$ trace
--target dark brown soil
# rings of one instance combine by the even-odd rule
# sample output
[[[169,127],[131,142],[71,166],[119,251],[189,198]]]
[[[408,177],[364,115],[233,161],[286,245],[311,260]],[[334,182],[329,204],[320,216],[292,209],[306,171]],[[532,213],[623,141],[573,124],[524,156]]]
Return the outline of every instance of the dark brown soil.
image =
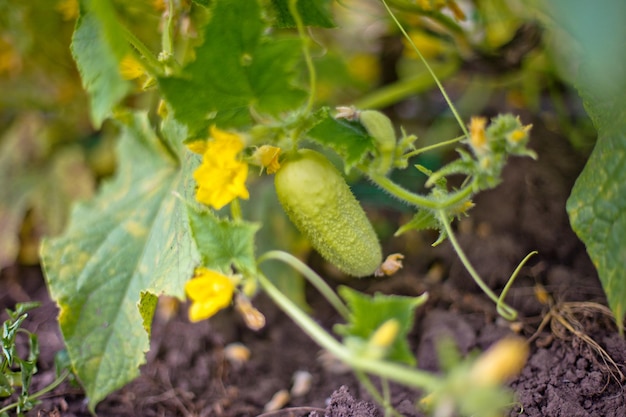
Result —
[[[407,269],[384,281],[371,279],[348,282],[359,290],[414,295],[430,292],[428,304],[418,310],[411,340],[420,368],[438,371],[436,343],[443,335],[452,336],[462,353],[485,348],[514,331],[531,340],[531,356],[521,375],[511,383],[519,399],[509,416],[548,417],[626,416],[626,400],[619,372],[626,372],[626,342],[617,334],[614,324],[593,304],[575,304],[579,301],[602,303],[606,302],[595,271],[581,244],[570,229],[565,211],[565,200],[583,161],[556,137],[536,125],[533,134],[540,161],[516,159],[507,167],[502,186],[479,196],[470,218],[458,224],[459,240],[480,273],[492,288],[499,291],[519,261],[531,250],[540,251],[523,270],[507,300],[522,314],[517,328],[498,318],[493,305],[479,292],[446,243],[435,249],[429,248],[432,236],[412,234],[391,241],[386,252],[405,252]],[[255,303],[267,317],[268,326],[257,333],[247,329],[231,311],[225,311],[210,321],[192,325],[186,320],[184,305],[175,315],[157,314],[154,325],[151,351],[139,378],[111,395],[96,408],[100,417],[147,416],[254,416],[275,417],[298,416],[379,416],[383,414],[347,369],[326,359],[318,347],[262,295]],[[41,300],[44,305],[33,312],[26,325],[39,334],[42,349],[39,371],[34,381],[35,390],[53,380],[53,354],[63,347],[56,325],[56,311],[37,268],[16,267],[3,271],[0,281],[0,306],[11,307],[18,301]],[[28,415],[76,417],[90,415],[80,389],[64,383]],[[312,375],[310,390],[291,397],[282,410],[267,412],[263,408],[278,391],[291,389],[295,372],[306,371]],[[419,393],[393,385],[392,402],[406,416],[422,416],[413,407]],[[329,328],[337,319],[322,299],[311,291],[308,298],[317,320]],[[239,364],[228,359],[225,348],[232,342],[242,343],[251,350],[250,360]],[[575,335],[556,319],[535,334],[550,307],[555,315],[564,312],[579,334]],[[535,295],[535,285],[540,284],[552,295],[552,303],[541,303]],[[597,344],[596,349],[579,335],[588,334]],[[597,347],[603,348],[609,356],[602,357]],[[387,213],[389,219],[397,218],[399,213]]]

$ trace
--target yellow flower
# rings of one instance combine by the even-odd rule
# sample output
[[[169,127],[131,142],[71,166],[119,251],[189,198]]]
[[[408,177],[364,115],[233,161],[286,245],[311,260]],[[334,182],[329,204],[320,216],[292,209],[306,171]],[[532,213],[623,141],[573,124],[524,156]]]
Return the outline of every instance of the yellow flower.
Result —
[[[187,148],[194,153],[201,155],[202,155],[206,152],[207,146],[207,141],[205,140],[199,139],[185,144]]]
[[[348,68],[349,74],[357,80],[361,82],[370,84],[376,82],[380,76],[380,68],[376,58],[372,54],[360,53],[349,58],[348,63]]]
[[[211,131],[212,140],[207,141],[202,163],[194,173],[193,176],[197,183],[196,199],[200,202],[216,209],[220,209],[238,197],[245,199],[250,197],[245,185],[248,171],[248,165],[238,159],[238,155],[245,145],[239,134],[224,132],[212,126]]]
[[[79,5],[78,0],[59,0],[56,5],[56,10],[62,15],[63,19],[67,21],[76,19],[79,15]]]
[[[189,310],[189,317],[190,321],[195,322],[210,318],[220,310],[228,306],[232,299],[235,287],[232,280],[228,277],[219,273],[203,267],[199,267],[195,269],[194,277],[185,284],[185,291],[192,304]]]
[[[528,133],[532,127],[532,125],[526,125],[512,131],[506,138],[509,143],[513,145],[518,144],[527,140],[528,138]]]
[[[414,30],[409,33],[412,42],[425,58],[431,58],[446,54],[447,47],[446,43],[441,39],[422,30]],[[412,49],[412,45],[404,38],[403,41],[406,56],[413,59],[417,59],[418,57],[417,53]]]
[[[12,40],[4,37],[0,37],[0,75],[5,73],[12,74],[18,72],[21,66],[22,62],[21,58],[18,52],[14,46]]]
[[[281,150],[280,148],[268,145],[263,145],[256,150],[252,157],[254,161],[264,168],[266,168],[268,174],[272,174],[278,171],[280,164],[278,160]]]
[[[145,70],[139,61],[131,54],[126,54],[120,63],[120,73],[125,80],[131,80],[136,79],[141,77],[145,74]]]

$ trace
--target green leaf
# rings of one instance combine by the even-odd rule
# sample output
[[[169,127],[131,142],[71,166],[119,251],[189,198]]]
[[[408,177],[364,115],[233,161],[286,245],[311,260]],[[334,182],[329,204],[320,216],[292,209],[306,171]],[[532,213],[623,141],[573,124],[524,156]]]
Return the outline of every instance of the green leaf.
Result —
[[[278,116],[280,112],[291,110],[305,99],[304,92],[292,86],[291,82],[294,77],[292,69],[300,54],[300,40],[291,38],[273,39],[262,36],[265,26],[261,19],[260,8],[256,0],[218,1],[212,11],[212,18],[204,29],[204,42],[196,51],[196,59],[175,76],[158,78],[161,89],[174,111],[177,119],[187,125],[193,134],[206,135],[206,128],[212,124],[228,127],[245,125],[252,122],[250,111]]]
[[[623,334],[623,321],[626,311],[626,274],[623,267],[626,251],[626,69],[624,65],[626,45],[623,41],[626,31],[623,21],[626,11],[626,3],[619,0],[611,0],[604,3],[602,8],[598,8],[587,2],[557,0],[550,4],[554,21],[559,27],[553,34],[566,33],[574,39],[560,39],[557,54],[561,53],[560,59],[564,68],[578,68],[575,80],[586,109],[598,132],[598,139],[583,171],[575,183],[567,203],[567,209],[573,229],[584,243],[597,271],[619,329]]]
[[[407,335],[413,325],[415,309],[426,301],[426,294],[419,297],[408,297],[376,293],[373,297],[344,286],[339,288],[339,293],[346,302],[351,313],[348,324],[335,326],[335,330],[345,337],[356,337],[366,342],[380,326],[391,318],[399,322],[400,328],[395,340],[388,353],[388,359],[413,365],[415,360],[407,340]]]
[[[607,136],[601,135],[583,171],[577,180],[567,203],[567,209],[573,229],[585,244],[588,252],[597,270],[608,300],[609,306],[613,312],[620,329],[625,314],[626,292],[626,272],[623,267],[626,253],[626,124],[623,131]]]
[[[190,0],[194,3],[204,7],[210,7],[212,3],[212,0]]]
[[[198,257],[189,232],[185,204],[174,195],[173,190],[185,197],[193,192],[191,173],[197,159],[190,154],[179,162],[162,144],[150,127],[147,115],[143,113],[126,117],[118,147],[119,166],[117,176],[104,184],[95,199],[75,206],[67,231],[59,237],[45,240],[42,247],[42,260],[51,295],[60,307],[59,322],[73,366],[86,391],[91,409],[110,392],[124,385],[139,374],[138,368],[145,360],[144,353],[149,349],[148,336],[144,328],[149,311],[145,298],[140,312],[138,304],[146,292],[156,295],[163,293],[184,297],[184,282],[192,276]]]
[[[148,291],[142,291],[140,297],[138,304],[138,308],[142,318],[143,327],[149,337],[151,333],[151,328],[152,322],[157,305],[158,301],[158,297],[154,294]]]
[[[240,271],[253,275],[256,271],[256,260],[254,254],[254,235],[260,226],[256,224],[242,221],[234,221],[218,218],[210,209],[195,209],[190,207],[188,211],[191,230],[204,266],[208,268],[217,270],[226,273],[230,271],[233,265]]]
[[[15,120],[11,126],[0,139],[0,220],[0,269],[14,263],[19,252],[20,246],[19,234],[24,218],[30,213],[30,221],[34,230],[43,235],[52,235],[60,233],[66,222],[72,200],[89,198],[93,191],[93,179],[84,157],[84,152],[77,146],[67,146],[49,155],[50,147],[49,138],[53,127],[47,124],[43,116],[35,113],[26,113]],[[38,262],[38,254],[25,251],[21,255],[24,262]]]
[[[433,212],[429,210],[421,209],[423,210],[418,210],[411,220],[399,227],[393,236],[398,236],[409,231],[413,230],[418,231],[428,229],[439,230],[440,228],[439,223]]]
[[[351,121],[344,119],[335,119],[330,113],[329,108],[322,108],[315,116],[318,122],[306,134],[316,142],[324,146],[331,148],[343,158],[346,171],[363,160],[368,153],[374,151],[375,147],[373,139],[369,136],[364,127],[358,121]]]
[[[130,83],[122,78],[119,69],[119,64],[125,55],[130,52],[123,34],[123,29],[119,23],[112,5],[108,0],[89,0],[82,3],[85,5],[77,22],[71,45],[71,50],[78,67],[84,87],[90,96],[92,121],[96,128],[100,127],[103,121],[110,115],[112,110],[129,91]]]
[[[297,2],[297,9],[302,21],[305,26],[313,26],[327,28],[333,28],[335,26],[330,9],[330,0],[307,0]],[[271,0],[271,6],[275,14],[275,21],[274,26],[281,28],[293,28],[297,26],[289,10],[289,0]]]

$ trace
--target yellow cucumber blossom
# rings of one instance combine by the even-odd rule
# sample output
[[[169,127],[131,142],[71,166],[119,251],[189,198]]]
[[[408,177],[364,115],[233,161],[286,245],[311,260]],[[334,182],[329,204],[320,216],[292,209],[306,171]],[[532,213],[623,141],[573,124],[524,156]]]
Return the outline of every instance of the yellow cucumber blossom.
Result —
[[[278,160],[281,150],[280,148],[268,145],[263,145],[256,150],[252,156],[253,161],[259,165],[267,170],[267,174],[273,174],[277,172],[280,167],[280,164]]]
[[[189,311],[189,320],[195,322],[210,318],[220,310],[228,306],[232,300],[235,287],[233,281],[228,277],[222,274],[203,267],[197,267],[194,273],[194,277],[185,284],[185,291],[187,296],[192,302]]]
[[[220,209],[238,197],[245,199],[249,199],[249,193],[245,185],[248,172],[248,165],[237,157],[244,147],[244,142],[239,134],[222,131],[215,127],[211,127],[211,139],[207,142],[204,150],[202,163],[193,174],[198,186],[195,198],[200,202],[216,209]]]
[[[132,80],[137,79],[145,75],[145,70],[141,63],[131,54],[126,54],[119,64],[120,73],[124,79],[128,80]]]
[[[506,139],[510,144],[515,145],[519,144],[526,141],[528,137],[529,132],[532,127],[532,123],[531,125],[526,125],[514,130],[509,134],[507,135]]]

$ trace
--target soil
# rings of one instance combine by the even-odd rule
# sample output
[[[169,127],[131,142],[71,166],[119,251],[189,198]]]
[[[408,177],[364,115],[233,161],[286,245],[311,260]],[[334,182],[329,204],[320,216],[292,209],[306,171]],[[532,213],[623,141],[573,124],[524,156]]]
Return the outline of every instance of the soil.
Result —
[[[415,328],[409,337],[420,368],[435,371],[439,369],[435,344],[444,335],[451,336],[462,354],[488,347],[502,337],[516,333],[529,339],[532,353],[522,373],[510,383],[518,398],[509,416],[548,417],[626,416],[626,400],[621,373],[626,371],[626,342],[618,334],[613,323],[599,306],[606,303],[597,275],[582,245],[570,229],[564,203],[584,160],[557,136],[535,124],[532,147],[538,152],[540,160],[512,159],[505,172],[502,186],[478,196],[469,218],[458,223],[459,240],[473,263],[492,289],[500,291],[509,275],[526,254],[536,249],[539,253],[523,268],[507,299],[521,313],[519,322],[511,324],[499,319],[491,302],[476,288],[447,243],[431,249],[432,235],[411,233],[391,241],[384,250],[404,252],[406,268],[388,280],[370,279],[349,282],[329,277],[331,285],[348,284],[362,291],[415,295],[429,291],[429,301],[416,312]],[[324,355],[316,345],[267,299],[261,296],[254,303],[266,315],[267,326],[259,332],[251,331],[228,309],[209,321],[191,325],[185,317],[186,306],[161,308],[154,321],[151,349],[139,378],[111,395],[96,407],[99,417],[147,416],[243,416],[284,417],[288,416],[369,417],[384,415],[349,371]],[[33,384],[36,390],[54,380],[53,355],[63,347],[56,320],[57,309],[49,299],[39,268],[18,266],[4,270],[0,279],[0,307],[12,307],[17,301],[40,300],[44,304],[27,319],[26,327],[38,333],[41,345],[41,358]],[[66,382],[44,398],[28,416],[84,417],[90,415],[81,389]],[[420,393],[392,384],[392,403],[406,416],[422,416],[413,406]],[[307,297],[316,320],[329,328],[338,320],[329,306],[310,289]],[[287,397],[297,370],[310,373],[310,385]],[[242,343],[252,352],[249,361],[238,361],[230,355],[232,343]],[[287,398],[276,411],[265,408],[272,398]],[[537,297],[537,289],[546,289],[551,301]],[[388,219],[402,217],[396,212],[381,213]]]

